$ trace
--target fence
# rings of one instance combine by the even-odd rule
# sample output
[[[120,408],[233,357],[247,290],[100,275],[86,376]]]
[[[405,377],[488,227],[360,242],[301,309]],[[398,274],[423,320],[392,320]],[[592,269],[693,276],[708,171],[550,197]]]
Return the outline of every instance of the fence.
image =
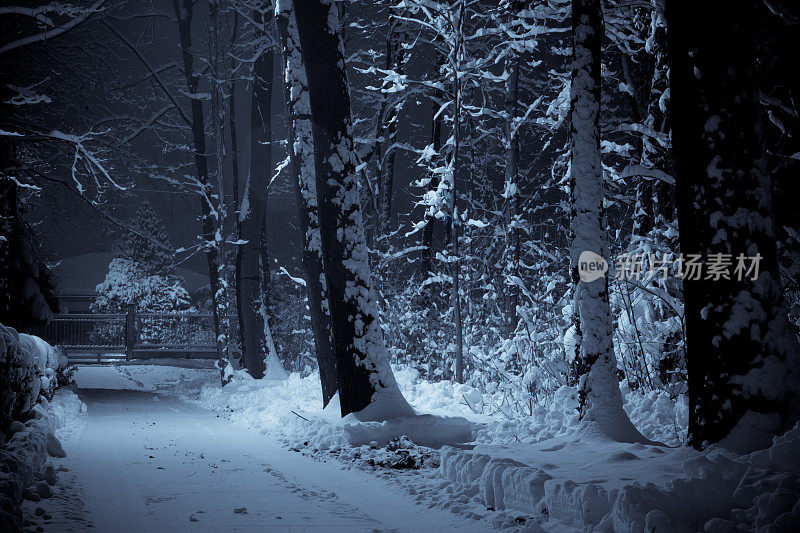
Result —
[[[101,363],[143,358],[179,357],[213,359],[217,356],[213,315],[201,313],[137,313],[131,305],[126,313],[112,314],[67,314],[57,315],[48,323],[35,328],[32,332],[54,346],[58,346],[65,350],[70,361],[80,363]]]

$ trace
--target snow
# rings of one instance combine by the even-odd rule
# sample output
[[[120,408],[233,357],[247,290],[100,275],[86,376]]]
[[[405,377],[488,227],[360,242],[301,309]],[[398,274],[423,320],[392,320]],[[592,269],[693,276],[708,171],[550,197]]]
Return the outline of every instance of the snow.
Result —
[[[350,530],[395,528],[402,531],[513,528],[529,531],[650,531],[654,527],[670,531],[728,531],[735,525],[800,524],[800,425],[774,441],[770,448],[744,456],[716,447],[701,453],[682,445],[688,415],[685,399],[672,400],[666,393],[621,390],[625,411],[641,434],[672,446],[618,442],[590,433],[577,421],[577,389],[563,385],[550,401],[534,404],[530,416],[511,419],[484,413],[497,399],[470,386],[445,381],[430,383],[410,367],[394,366],[397,384],[417,415],[380,422],[361,422],[353,414],[341,419],[337,396],[323,410],[318,375],[256,380],[239,371],[225,388],[220,385],[217,371],[200,363],[175,360],[160,364],[144,361],[118,366],[82,366],[76,373],[80,399],[71,390],[58,390],[47,408],[68,457],[52,461],[61,470],[53,498],[42,502],[51,526],[116,530],[133,521],[153,531],[197,529],[303,527]],[[29,502],[25,508],[30,515],[35,505]]]
[[[24,497],[29,500],[48,496],[53,490],[49,487],[54,484],[54,474],[48,474],[49,467],[45,465],[48,456],[64,455],[59,439],[65,435],[65,427],[78,427],[77,418],[82,405],[73,391],[61,389],[54,393],[52,403],[42,396],[32,410],[33,417],[24,423],[15,420],[9,427],[8,439],[0,449],[0,501],[2,505],[0,512],[0,528],[9,531],[17,530],[20,526],[20,500]]]
[[[747,511],[750,522],[772,520],[754,503],[763,490],[763,480],[745,480],[750,462],[765,463],[782,478],[783,487],[793,487],[797,480],[797,448],[800,444],[800,429],[778,440],[772,450],[759,457],[740,456],[718,448],[702,453],[681,445],[685,437],[688,410],[685,398],[671,399],[667,393],[621,390],[625,411],[646,441],[627,443],[610,440],[606,435],[588,432],[577,420],[577,389],[562,386],[549,404],[536,404],[530,417],[509,420],[480,413],[493,399],[472,387],[444,381],[432,383],[420,378],[417,371],[404,367],[394,367],[400,389],[414,409],[440,415],[457,414],[471,422],[473,444],[441,447],[437,476],[425,473],[425,448],[410,446],[410,457],[424,465],[414,477],[397,480],[406,490],[417,495],[420,503],[449,510],[465,517],[488,519],[497,527],[517,526],[521,523],[549,530],[589,530],[640,531],[649,526],[667,524],[668,530],[701,529],[707,521],[729,520],[736,504]],[[416,445],[439,447],[450,425],[442,422],[422,429],[417,421],[398,420],[383,424],[358,422],[352,415],[339,420],[337,398],[323,411],[316,374],[304,378],[294,373],[286,383],[242,379],[223,389],[215,384],[205,385],[194,401],[306,455],[326,454],[348,465],[381,464],[397,459],[385,457],[400,434]],[[733,492],[746,485],[759,487],[748,500],[733,504]],[[449,496],[444,503],[433,495],[445,493]],[[649,438],[672,446],[651,444]],[[775,504],[781,514],[787,509]]]
[[[587,438],[579,432],[568,432],[561,436],[525,446],[480,445],[469,451],[450,448],[442,449],[440,472],[450,483],[449,491],[456,495],[468,495],[467,502],[476,507],[491,507],[497,510],[512,509],[534,517],[537,524],[547,530],[577,529],[607,531],[644,531],[656,524],[670,531],[698,531],[709,523],[721,531],[733,529],[733,523],[763,525],[778,520],[784,524],[800,524],[800,506],[795,505],[800,495],[800,481],[797,475],[800,428],[796,428],[774,442],[773,448],[747,456],[737,456],[717,448],[701,453],[687,447],[669,448],[638,443],[630,444]]]
[[[50,531],[83,530],[90,527],[99,531],[126,531],[134,523],[139,530],[171,532],[192,528],[200,531],[247,530],[373,531],[378,530],[419,531],[431,528],[442,530],[484,531],[487,526],[436,509],[428,510],[415,504],[415,499],[392,482],[355,470],[344,470],[336,462],[319,462],[285,449],[278,443],[214,413],[170,396],[134,391],[95,388],[78,392],[88,407],[82,431],[63,441],[68,457],[54,461],[61,477],[53,498],[25,506],[30,518]],[[152,373],[172,376],[176,370],[153,366]],[[43,506],[47,519],[32,517],[35,506]],[[91,385],[111,385],[99,380]]]
[[[115,389],[121,390],[171,392],[178,390],[186,390],[194,387],[199,388],[203,383],[219,381],[219,371],[212,366],[213,362],[201,360],[188,360],[188,365],[179,360],[162,360],[162,364],[142,361],[123,365],[93,365],[79,366],[74,375],[74,380],[79,388]],[[201,366],[199,368],[188,368],[183,366]]]

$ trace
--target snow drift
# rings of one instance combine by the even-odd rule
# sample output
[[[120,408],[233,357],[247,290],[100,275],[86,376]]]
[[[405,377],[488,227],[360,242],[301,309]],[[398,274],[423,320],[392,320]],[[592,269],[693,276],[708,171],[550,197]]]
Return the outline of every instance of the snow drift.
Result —
[[[578,438],[578,433],[570,433],[532,445],[518,446],[479,446],[470,451],[446,447],[441,451],[440,473],[450,484],[448,490],[464,502],[494,510],[511,510],[547,530],[570,528],[593,531],[636,532],[645,531],[732,531],[738,528],[755,529],[771,526],[777,531],[788,531],[800,525],[800,431],[800,425],[775,440],[771,448],[742,457],[718,448],[701,453],[685,447],[673,448]]]

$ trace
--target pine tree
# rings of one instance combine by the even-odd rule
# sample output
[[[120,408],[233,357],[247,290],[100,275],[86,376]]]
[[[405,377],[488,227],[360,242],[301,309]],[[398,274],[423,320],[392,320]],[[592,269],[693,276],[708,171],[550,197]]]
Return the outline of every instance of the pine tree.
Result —
[[[124,312],[128,305],[133,304],[141,311],[158,312],[174,312],[188,309],[190,305],[190,296],[183,286],[183,279],[174,275],[174,253],[163,223],[149,203],[145,200],[128,224],[126,230],[115,244],[115,256],[109,264],[109,269],[103,282],[97,286],[97,296],[92,305],[93,309],[103,312]]]
[[[37,244],[35,234],[22,218],[18,206],[18,190],[14,182],[0,176],[0,322],[22,331],[27,331],[32,325],[50,320],[54,312],[58,311],[58,302],[50,272],[37,253]]]
[[[174,272],[174,248],[170,242],[163,223],[148,201],[144,201],[139,208],[123,234],[115,244],[115,257],[137,262],[145,275],[168,274]]]

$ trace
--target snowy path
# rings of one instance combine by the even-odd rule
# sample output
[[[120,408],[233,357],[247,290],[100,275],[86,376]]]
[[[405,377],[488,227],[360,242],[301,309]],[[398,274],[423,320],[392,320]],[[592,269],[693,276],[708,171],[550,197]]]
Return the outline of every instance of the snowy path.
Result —
[[[66,467],[82,487],[81,497],[96,531],[254,531],[259,530],[282,531],[484,531],[487,525],[463,519],[446,511],[425,509],[394,484],[357,470],[343,470],[336,462],[319,463],[282,448],[278,443],[207,411],[169,396],[118,390],[82,390],[79,395],[89,408],[84,431],[64,443],[68,457],[58,463]],[[54,519],[45,526],[46,531],[82,530],[85,523],[74,522],[53,508]],[[245,507],[246,513],[233,511]]]

